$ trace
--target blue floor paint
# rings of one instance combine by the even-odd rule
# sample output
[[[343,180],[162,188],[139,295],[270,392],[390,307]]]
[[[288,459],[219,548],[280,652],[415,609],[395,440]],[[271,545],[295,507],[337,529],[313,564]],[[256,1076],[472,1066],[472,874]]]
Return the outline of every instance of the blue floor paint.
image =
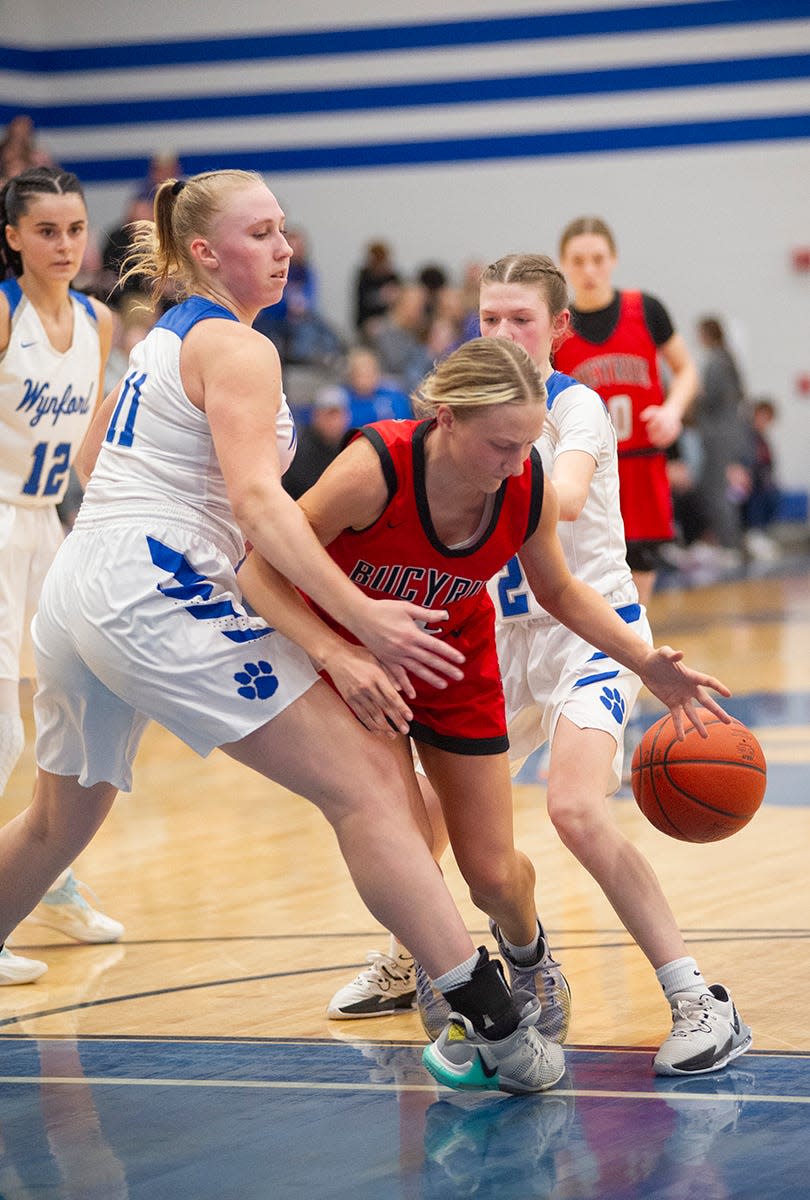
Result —
[[[498,1198],[549,1196],[554,1188],[579,1200],[741,1197],[795,1200],[806,1196],[810,1170],[810,1055],[749,1054],[719,1074],[689,1079],[658,1079],[650,1073],[650,1050],[568,1049],[569,1069],[558,1087],[543,1096],[462,1095],[434,1087],[421,1064],[421,1045],[366,1043],[92,1039],[87,1041],[2,1037],[0,1195],[117,1200],[293,1200],[314,1195],[322,1200]]]

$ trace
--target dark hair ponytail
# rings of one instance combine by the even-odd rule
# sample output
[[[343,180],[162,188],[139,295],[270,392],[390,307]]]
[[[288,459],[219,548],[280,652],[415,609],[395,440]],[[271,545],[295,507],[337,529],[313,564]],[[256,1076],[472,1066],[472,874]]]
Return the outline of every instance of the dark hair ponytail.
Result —
[[[32,198],[44,195],[78,194],[84,203],[84,194],[78,177],[57,167],[37,166],[28,169],[8,180],[0,192],[0,277],[19,276],[24,271],[21,255],[10,247],[6,239],[6,225],[16,225],[20,217],[26,214]]]

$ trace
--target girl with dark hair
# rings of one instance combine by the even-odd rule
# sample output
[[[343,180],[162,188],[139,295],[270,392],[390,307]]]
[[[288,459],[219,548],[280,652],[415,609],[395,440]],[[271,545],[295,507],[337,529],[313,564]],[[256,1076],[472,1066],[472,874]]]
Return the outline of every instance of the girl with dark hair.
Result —
[[[32,167],[8,181],[0,193],[0,257],[5,278],[0,287],[0,617],[0,794],[4,789],[25,744],[19,697],[20,679],[35,677],[29,630],[45,574],[63,538],[57,507],[67,488],[70,468],[99,401],[112,330],[111,316],[104,305],[70,289],[80,267],[89,231],[84,197],[77,177],[54,167]],[[80,941],[104,942],[119,939],[124,927],[91,907],[78,890],[71,868],[64,869],[31,917]],[[44,972],[46,964],[16,956],[7,949],[0,951],[0,984],[29,983]]]

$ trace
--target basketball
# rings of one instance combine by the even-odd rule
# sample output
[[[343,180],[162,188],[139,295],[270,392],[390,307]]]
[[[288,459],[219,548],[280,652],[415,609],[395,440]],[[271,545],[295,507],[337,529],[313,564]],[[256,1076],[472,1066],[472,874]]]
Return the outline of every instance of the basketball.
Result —
[[[759,808],[765,793],[767,767],[762,749],[753,733],[737,719],[726,725],[707,710],[700,710],[708,735],[705,739],[692,727],[687,728],[684,741],[679,741],[670,714],[664,717],[647,729],[632,758],[632,787],[634,796],[641,811],[658,830],[674,838],[693,843],[717,841],[729,837],[748,823]]]

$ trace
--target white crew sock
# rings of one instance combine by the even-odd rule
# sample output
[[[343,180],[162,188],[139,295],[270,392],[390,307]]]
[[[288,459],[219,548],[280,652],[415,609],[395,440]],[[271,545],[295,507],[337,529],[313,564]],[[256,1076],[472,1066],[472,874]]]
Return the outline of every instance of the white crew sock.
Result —
[[[537,933],[534,939],[527,945],[519,946],[510,942],[501,934],[501,941],[511,961],[517,966],[529,966],[537,962],[541,956],[540,951],[540,941],[543,934],[538,920],[537,927]]]
[[[453,989],[471,981],[473,972],[479,961],[479,953],[477,950],[470,958],[438,977],[432,981],[434,988],[443,994]]]
[[[695,959],[691,957],[684,957],[665,964],[656,970],[656,976],[669,1000],[675,993],[684,992],[706,992],[708,987]]]

